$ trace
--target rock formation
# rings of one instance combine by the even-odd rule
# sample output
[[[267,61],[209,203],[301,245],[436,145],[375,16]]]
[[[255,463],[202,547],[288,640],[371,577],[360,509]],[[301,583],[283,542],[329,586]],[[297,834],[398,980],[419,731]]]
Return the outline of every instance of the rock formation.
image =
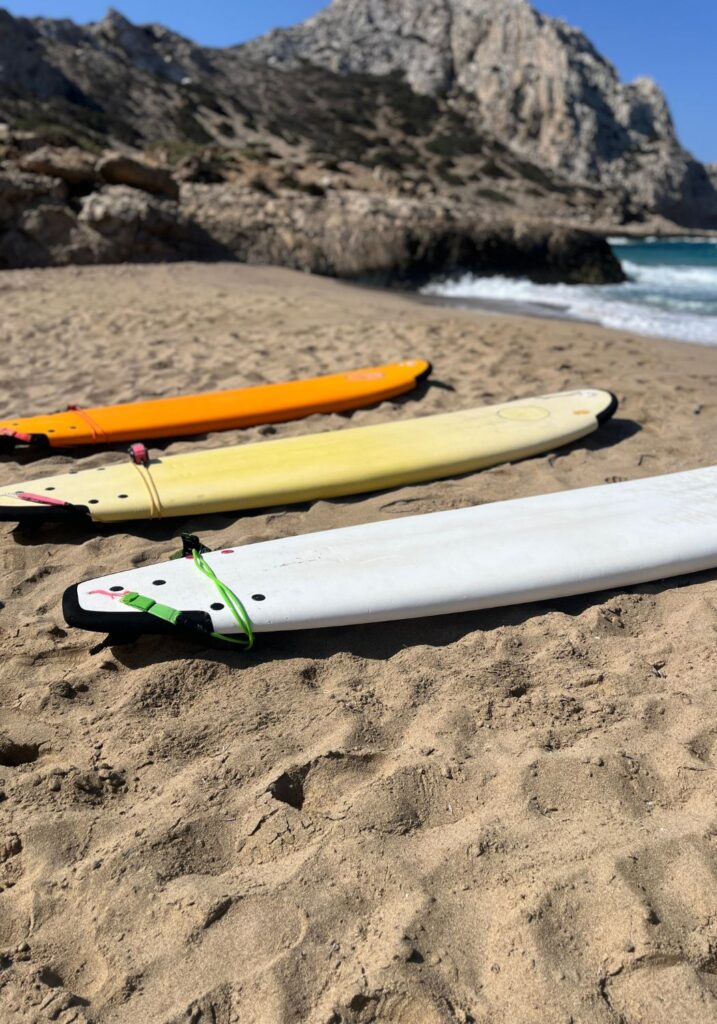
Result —
[[[157,25],[137,27],[115,11],[92,25],[0,15],[0,266],[184,258],[235,258],[384,283],[415,284],[432,275],[467,271],[525,274],[537,280],[620,281],[621,269],[604,240],[584,232],[599,224],[603,234],[627,224],[651,230],[673,227],[662,218],[709,227],[716,193],[707,172],[679,148],[662,94],[648,82],[625,87],[579,32],[537,14],[522,0],[336,0],[327,10],[303,25],[236,48],[209,51]]]
[[[151,165],[124,155],[113,153],[98,162],[96,172],[101,179],[108,184],[123,185],[175,200],[179,199],[179,186],[168,169]]]
[[[294,68],[304,61],[345,74],[383,75],[399,71],[418,93],[451,98],[464,108],[469,100],[474,122],[518,152],[570,179],[628,191],[637,205],[688,224],[717,223],[717,199],[705,169],[679,145],[665,98],[654,81],[643,77],[630,84],[622,84],[614,67],[603,58],[580,31],[538,12],[525,0],[334,0],[328,8],[294,29],[278,30],[245,46],[241,52],[276,68]]]
[[[251,185],[186,183],[182,186],[180,203],[124,185],[107,185],[72,200],[66,181],[11,169],[0,171],[0,267],[42,266],[81,263],[191,259],[235,259],[254,264],[269,263],[315,273],[385,285],[416,286],[433,276],[473,271],[521,273],[540,281],[606,282],[623,280],[620,265],[604,240],[578,230],[537,223],[521,225],[477,221],[469,209],[349,191],[322,197],[287,189],[277,194],[259,193]]]

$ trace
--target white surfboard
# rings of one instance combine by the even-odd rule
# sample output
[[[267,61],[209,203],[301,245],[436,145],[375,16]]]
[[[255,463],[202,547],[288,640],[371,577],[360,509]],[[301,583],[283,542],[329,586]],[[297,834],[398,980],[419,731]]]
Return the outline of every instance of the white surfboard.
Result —
[[[339,529],[227,549],[205,555],[206,562],[243,602],[256,633],[324,627],[446,614],[568,596],[644,582],[717,567],[717,466],[686,472]],[[64,613],[70,626],[112,632],[163,632],[174,627],[122,603],[122,597],[131,591],[187,613],[208,632],[242,633],[214,584],[188,558],[147,567],[129,569],[70,587],[64,597]]]

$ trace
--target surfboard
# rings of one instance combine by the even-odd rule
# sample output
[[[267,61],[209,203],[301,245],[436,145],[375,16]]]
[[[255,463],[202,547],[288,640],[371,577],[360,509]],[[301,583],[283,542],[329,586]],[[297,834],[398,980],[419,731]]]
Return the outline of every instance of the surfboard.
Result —
[[[528,457],[581,438],[614,413],[617,403],[612,393],[600,390],[580,390],[440,415],[214,449],[201,452],[149,459],[146,454],[90,470],[11,485],[0,490],[0,521],[77,518],[102,523],[260,508],[377,490],[474,471],[498,463]]]
[[[713,467],[669,475],[512,500],[459,510],[428,514],[224,549],[203,556],[212,573],[242,601],[254,633],[307,629],[439,615],[552,599],[631,585],[717,567],[717,466]],[[69,626],[111,632],[165,632],[182,626],[230,636],[248,632],[239,628],[225,597],[188,557],[113,573],[70,587],[64,595],[64,613]],[[174,624],[124,602],[132,594],[182,612],[184,618]]]
[[[317,413],[346,411],[379,402],[409,391],[432,370],[426,360],[411,360],[402,363],[379,365],[315,378],[214,392],[87,408],[71,406],[64,412],[0,421],[0,451],[10,451],[17,445],[56,448],[147,440],[205,433],[298,419]]]

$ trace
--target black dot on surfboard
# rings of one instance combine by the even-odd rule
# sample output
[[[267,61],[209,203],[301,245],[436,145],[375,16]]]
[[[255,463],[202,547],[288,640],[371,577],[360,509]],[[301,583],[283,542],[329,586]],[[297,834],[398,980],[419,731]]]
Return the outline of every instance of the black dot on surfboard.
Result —
[[[129,496],[126,494],[119,494],[118,497],[120,499],[125,499]]]
[[[88,502],[88,504],[97,504],[99,500],[97,499],[89,499]]]
[[[211,609],[217,611],[222,610],[225,606],[221,603],[215,602],[210,605]]]
[[[110,586],[109,590],[113,592],[117,592],[121,591],[125,588],[124,587],[120,585]]]
[[[55,487],[53,486],[49,486],[44,489],[47,491],[54,491],[55,489]]]
[[[160,579],[153,581],[152,585],[156,586],[160,586],[165,585],[166,581],[161,579]]]
[[[263,594],[258,594],[260,593],[256,594],[252,594],[252,600],[257,601],[264,601],[267,597]]]
[[[76,430],[77,428],[77,427],[73,425],[68,428],[71,430]]]
[[[56,428],[49,428],[47,432],[49,433],[53,433],[56,432],[55,429]]]

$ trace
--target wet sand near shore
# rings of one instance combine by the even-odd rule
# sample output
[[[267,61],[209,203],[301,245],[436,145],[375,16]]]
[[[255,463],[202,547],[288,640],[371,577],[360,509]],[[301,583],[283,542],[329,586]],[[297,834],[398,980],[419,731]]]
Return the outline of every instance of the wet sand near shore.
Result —
[[[434,364],[433,383],[410,396],[351,413],[161,444],[168,453],[401,419],[582,386],[608,387],[621,399],[617,417],[584,441],[523,463],[386,493],[236,515],[202,516],[100,530],[0,527],[0,1021],[70,1024],[333,1024],[478,1022],[482,1024],[711,1024],[717,1017],[717,808],[715,804],[717,572],[556,602],[411,622],[261,637],[252,653],[208,650],[180,638],[151,638],[90,653],[99,638],[65,627],[60,605],[63,589],[82,578],[166,558],[186,531],[216,547],[710,465],[717,462],[717,349],[638,337],[579,322],[456,309],[274,268],[189,264],[13,271],[0,273],[0,326],[4,343],[0,416],[290,379],[395,359],[426,357]],[[0,484],[126,458],[114,451],[1,456]]]

